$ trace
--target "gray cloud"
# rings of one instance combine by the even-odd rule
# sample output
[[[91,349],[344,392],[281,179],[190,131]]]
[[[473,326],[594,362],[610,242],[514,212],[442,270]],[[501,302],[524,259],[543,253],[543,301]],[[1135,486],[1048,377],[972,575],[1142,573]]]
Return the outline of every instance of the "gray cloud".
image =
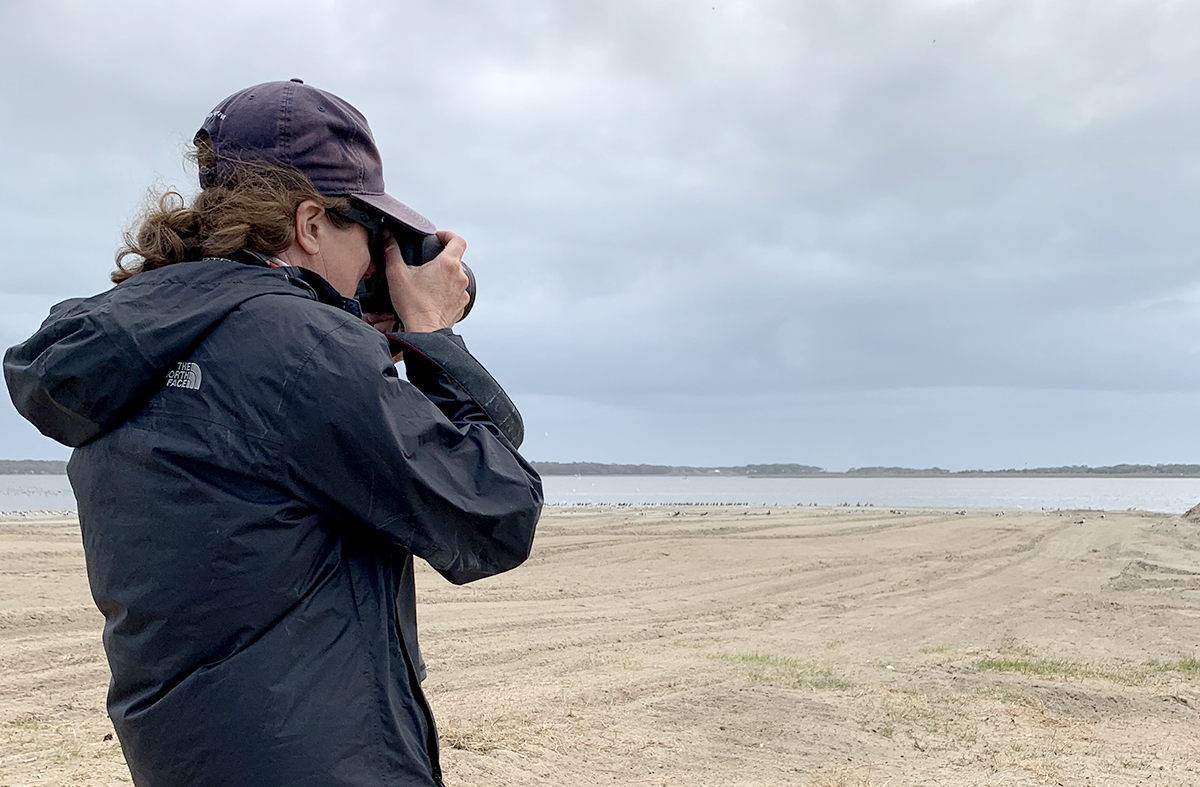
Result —
[[[8,5],[0,11],[0,67],[30,76],[1,87],[0,143],[14,155],[0,198],[0,226],[8,242],[0,338],[14,343],[32,330],[51,301],[102,289],[119,233],[153,182],[192,188],[179,152],[211,104],[247,83],[296,76],[349,98],[370,118],[385,156],[390,191],[468,239],[482,299],[462,332],[524,405],[533,458],[678,462],[800,461],[821,464],[954,464],[1188,460],[1172,442],[1198,419],[1184,403],[1199,390],[1200,285],[1196,275],[1200,57],[1192,43],[1200,8],[1171,2],[689,2],[384,4],[310,1],[209,4],[202,16],[150,3]],[[10,456],[32,455],[36,442],[26,436],[10,444]]]

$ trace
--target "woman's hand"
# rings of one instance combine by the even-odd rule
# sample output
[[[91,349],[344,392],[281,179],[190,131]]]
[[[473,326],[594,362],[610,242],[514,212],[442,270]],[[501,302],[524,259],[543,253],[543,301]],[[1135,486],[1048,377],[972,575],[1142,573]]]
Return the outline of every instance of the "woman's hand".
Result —
[[[430,332],[451,327],[461,319],[469,298],[467,290],[469,280],[462,266],[462,256],[466,249],[466,240],[451,232],[439,230],[437,237],[445,247],[441,253],[429,262],[419,266],[406,265],[394,240],[389,240],[385,248],[386,268],[390,296],[406,332]]]

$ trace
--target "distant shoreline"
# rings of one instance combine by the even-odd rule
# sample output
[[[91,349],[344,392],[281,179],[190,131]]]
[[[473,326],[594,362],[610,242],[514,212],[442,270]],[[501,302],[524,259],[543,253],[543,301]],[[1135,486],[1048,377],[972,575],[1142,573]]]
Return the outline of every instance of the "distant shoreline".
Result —
[[[992,477],[1019,478],[1200,478],[1200,465],[1134,465],[1126,464],[1100,467],[1074,466],[1017,469],[952,471],[936,468],[865,467],[841,471],[827,471],[819,467],[802,465],[755,465],[720,467],[696,467],[682,466],[539,462],[531,463],[542,476],[626,476],[630,477],[695,476],[726,476],[756,478],[969,478]]]
[[[1200,478],[1200,473],[1180,474],[1176,475],[1157,473],[1060,473],[987,471],[973,472],[954,472],[938,474],[914,473],[893,474],[873,473],[828,472],[805,474],[689,473],[637,474],[607,473],[571,473],[539,471],[539,475],[558,477],[574,476],[585,477],[625,477],[629,478],[646,477],[731,477],[757,479],[810,478],[817,479],[840,478],[909,478],[932,479],[977,478],[1045,478],[1050,479],[1075,478],[1144,479],[1148,478],[1167,479],[1177,479]]]
[[[984,478],[1046,478],[1050,479],[1073,478],[1108,478],[1112,479],[1131,478],[1157,478],[1161,479],[1184,478],[1200,478],[1200,474],[1183,474],[1175,475],[1156,473],[1131,473],[1127,474],[1083,473],[1068,474],[1025,472],[982,471],[978,472],[955,472],[939,474],[907,473],[901,474],[842,472],[826,472],[814,474],[741,474],[731,473],[713,474],[695,473],[691,474],[681,473],[660,474],[652,477],[719,477],[723,475],[727,477],[743,477],[752,479],[813,478],[919,478],[923,479]],[[543,476],[632,477],[646,477],[646,474],[621,475],[616,474],[538,473]]]
[[[0,475],[65,475],[67,462],[63,460],[0,460]]]
[[[1072,466],[1020,469],[950,471],[937,468],[864,467],[841,471],[827,471],[819,467],[803,465],[755,465],[715,467],[581,463],[531,462],[535,469],[543,476],[682,477],[695,476],[765,478],[1089,478],[1200,478],[1200,465],[1119,465],[1099,467]],[[0,460],[0,475],[65,475],[67,462],[62,460]]]

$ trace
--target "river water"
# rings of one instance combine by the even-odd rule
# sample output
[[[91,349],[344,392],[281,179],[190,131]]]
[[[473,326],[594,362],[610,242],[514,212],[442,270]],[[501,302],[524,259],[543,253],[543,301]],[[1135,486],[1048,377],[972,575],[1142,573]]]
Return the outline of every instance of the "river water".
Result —
[[[1181,513],[1200,502],[1200,478],[1022,478],[994,477],[946,478],[872,478],[848,477],[784,478],[637,476],[615,477],[557,477],[543,478],[547,502],[555,504],[613,504],[742,503],[756,505],[870,505],[886,507],[930,507],[1029,510],[1064,508],[1119,510],[1134,509]]]
[[[1064,508],[1120,510],[1132,509],[1180,513],[1200,502],[1200,478],[1017,478],[995,477],[955,478],[761,478],[705,476],[549,476],[543,479],[547,503],[559,505],[627,504],[633,505],[708,504],[794,505],[873,505],[879,507],[924,507],[1029,510]],[[0,511],[73,510],[77,507],[66,476],[0,476]]]
[[[66,475],[0,475],[0,512],[7,512],[41,510],[76,510],[76,502]]]

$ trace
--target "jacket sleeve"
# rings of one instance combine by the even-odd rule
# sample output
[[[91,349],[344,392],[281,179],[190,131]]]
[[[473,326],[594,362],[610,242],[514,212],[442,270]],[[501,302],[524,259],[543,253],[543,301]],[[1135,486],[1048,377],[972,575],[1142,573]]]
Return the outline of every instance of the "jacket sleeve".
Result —
[[[410,382],[398,378],[382,336],[372,337],[370,327],[346,322],[324,334],[285,388],[282,414],[284,481],[301,500],[334,517],[360,522],[426,561],[452,582],[460,584],[511,569],[528,558],[542,503],[541,479],[472,400],[434,365],[418,357],[405,360]]]

